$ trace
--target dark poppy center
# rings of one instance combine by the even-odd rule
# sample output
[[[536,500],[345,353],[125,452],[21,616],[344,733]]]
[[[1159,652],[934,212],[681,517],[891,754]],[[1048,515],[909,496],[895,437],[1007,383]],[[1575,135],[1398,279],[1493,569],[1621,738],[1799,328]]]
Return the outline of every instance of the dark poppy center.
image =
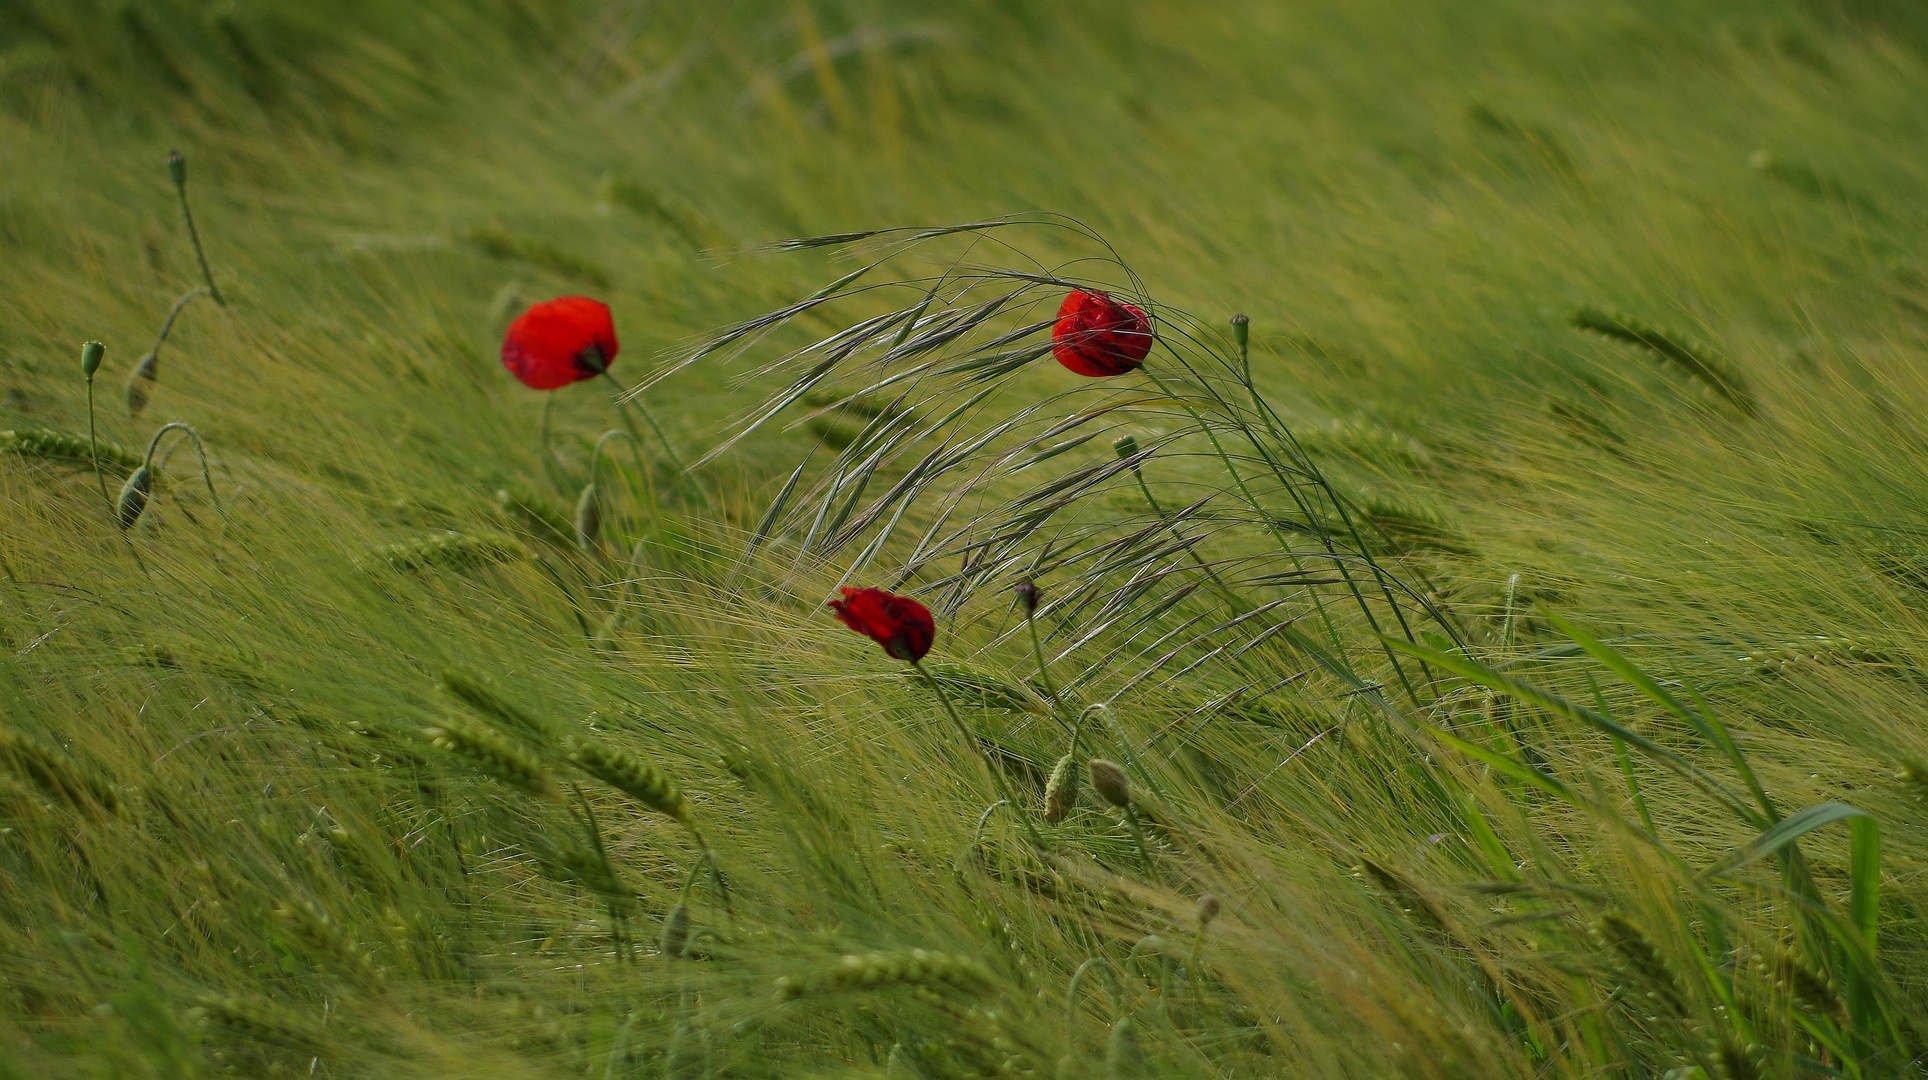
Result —
[[[600,342],[592,342],[576,353],[574,359],[578,368],[593,375],[601,375],[607,368],[607,356]]]

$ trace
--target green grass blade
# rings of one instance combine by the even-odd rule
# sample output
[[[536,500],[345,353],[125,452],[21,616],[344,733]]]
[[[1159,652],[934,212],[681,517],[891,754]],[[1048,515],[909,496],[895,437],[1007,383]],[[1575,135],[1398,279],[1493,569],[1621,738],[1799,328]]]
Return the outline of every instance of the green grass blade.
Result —
[[[1585,724],[1635,747],[1700,788],[1743,817],[1751,817],[1741,799],[1683,757],[1590,708],[1578,704],[1550,692],[1501,674],[1467,657],[1444,652],[1381,634],[1381,639],[1391,647],[1453,674],[1542,708],[1551,713]]]
[[[1853,818],[1869,818],[1866,812],[1845,803],[1827,802],[1806,809],[1781,820],[1763,832],[1742,849],[1703,873],[1701,878],[1708,879],[1728,873],[1778,852],[1807,834],[1836,822]],[[1878,848],[1874,858],[1878,862]]]

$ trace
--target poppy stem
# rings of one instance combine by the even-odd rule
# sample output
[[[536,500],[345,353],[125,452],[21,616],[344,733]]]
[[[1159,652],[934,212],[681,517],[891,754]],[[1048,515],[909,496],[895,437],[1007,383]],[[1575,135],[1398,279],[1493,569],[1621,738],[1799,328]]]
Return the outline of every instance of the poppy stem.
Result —
[[[619,415],[634,437],[635,431],[633,423],[623,409],[624,403],[632,406],[645,420],[664,447],[665,453],[673,466],[679,473],[684,471],[685,467],[666,434],[648,409],[641,403],[640,398],[630,398],[626,403],[621,395],[627,390],[606,369],[600,374],[617,388],[616,408]]]
[[[545,459],[549,456],[549,449],[552,417],[554,408],[554,394],[549,394],[544,396],[544,407],[542,415],[540,434],[540,440],[541,452]]]
[[[1058,694],[1049,672],[1042,648],[1040,635],[1036,627],[1034,614],[1026,613],[1026,620],[1035,660],[1039,670],[1040,678],[1055,712],[1061,705]],[[1075,733],[1074,735],[1074,753],[1075,751]]]
[[[979,756],[990,773],[1000,795],[1011,807],[1018,817],[1034,847],[1045,851],[1046,846],[1023,805],[1013,795],[1002,772],[986,751],[978,750]],[[967,749],[976,749],[977,740],[956,710],[940,682],[921,662],[913,661],[912,665],[931,687],[962,738]]]
[[[1155,875],[1156,867],[1150,852],[1139,820],[1133,805],[1127,804],[1123,809],[1125,822],[1148,875]]]
[[[184,221],[194,252],[205,282],[207,295],[222,307],[227,307],[228,303],[215,284],[189,204],[184,187],[177,184],[177,194]]]
[[[89,426],[90,459],[97,478],[97,483],[104,502],[112,509],[114,502],[105,490],[104,477],[99,463],[94,398],[94,376],[90,373],[86,377],[87,402]]]

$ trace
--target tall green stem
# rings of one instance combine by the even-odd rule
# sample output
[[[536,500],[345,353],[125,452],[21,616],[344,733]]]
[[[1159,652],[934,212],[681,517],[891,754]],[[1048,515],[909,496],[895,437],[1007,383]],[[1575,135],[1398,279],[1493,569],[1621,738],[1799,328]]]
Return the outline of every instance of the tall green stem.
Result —
[[[103,476],[98,457],[94,395],[94,377],[91,373],[86,376],[87,403],[89,427],[90,455],[92,466],[96,474],[98,488],[103,499],[109,507],[113,508],[113,501],[106,491]]]
[[[1034,847],[1043,850],[1045,845],[1026,809],[1013,795],[1002,772],[987,752],[978,751],[978,755],[989,772],[1001,797],[1008,802],[1017,815]],[[959,715],[942,685],[922,663],[913,661],[913,666],[931,687],[963,740],[967,750],[976,750],[977,739]]]

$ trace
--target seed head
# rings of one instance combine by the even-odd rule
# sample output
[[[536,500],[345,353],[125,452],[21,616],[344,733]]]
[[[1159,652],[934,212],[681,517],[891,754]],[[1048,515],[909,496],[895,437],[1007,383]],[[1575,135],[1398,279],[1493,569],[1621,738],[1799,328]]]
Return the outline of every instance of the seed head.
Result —
[[[1129,780],[1122,766],[1108,759],[1094,758],[1087,765],[1093,789],[1107,802],[1120,809],[1128,808],[1132,800]]]
[[[585,554],[596,554],[600,548],[601,530],[602,521],[596,485],[593,481],[583,487],[575,508],[574,528],[577,545]]]
[[[682,793],[674,783],[651,765],[618,748],[581,738],[572,741],[566,756],[585,772],[635,799],[644,806],[687,824],[690,818],[688,805]]]
[[[325,1030],[264,999],[205,995],[196,999],[195,1015],[204,1023],[234,1035],[271,1046],[290,1048],[311,1055],[333,1057],[336,1052]]]
[[[775,993],[781,1002],[808,996],[854,990],[883,989],[895,986],[942,986],[974,995],[990,989],[993,979],[982,967],[966,959],[920,949],[905,952],[845,955],[837,964],[814,972],[778,979]]]
[[[509,743],[496,733],[480,726],[473,726],[451,719],[438,726],[425,729],[424,733],[436,747],[466,759],[480,770],[505,783],[548,801],[560,801],[560,794],[553,779],[533,757]]]
[[[0,431],[0,452],[7,452],[54,461],[86,464],[95,459],[96,453],[103,468],[111,468],[119,472],[131,472],[142,464],[142,455],[109,442],[92,443],[88,438],[44,428],[24,428],[10,431]]]
[[[1134,456],[1140,451],[1134,436],[1124,435],[1115,439],[1113,443],[1114,450],[1117,456],[1122,459]]]
[[[467,569],[502,563],[525,557],[527,550],[512,537],[498,534],[468,535],[448,531],[438,536],[386,545],[372,550],[370,556],[400,571],[422,571],[442,568]]]
[[[1221,902],[1217,896],[1209,893],[1200,896],[1197,902],[1197,920],[1201,930],[1208,926],[1221,913]]]
[[[171,182],[178,189],[184,189],[187,175],[187,167],[185,157],[176,149],[171,149],[166,160],[167,171]]]
[[[549,726],[536,716],[504,699],[475,675],[461,669],[449,669],[442,674],[441,689],[450,696],[491,721],[541,743],[551,736]]]
[[[603,853],[597,849],[586,845],[565,840],[559,843],[554,850],[555,867],[561,879],[575,883],[592,892],[603,896],[618,907],[624,906],[632,894],[626,889]]]
[[[1247,355],[1249,338],[1249,319],[1244,313],[1233,314],[1230,321],[1233,337],[1241,357]]]
[[[381,975],[371,964],[367,955],[345,937],[341,927],[325,909],[303,897],[295,896],[278,905],[273,913],[276,922],[315,960],[373,981],[380,981]]]
[[[151,467],[143,465],[132,473],[124,484],[117,499],[116,510],[119,523],[124,531],[132,528],[138,521],[150,500],[153,484],[153,471]]]
[[[118,813],[122,807],[119,798],[111,786],[88,772],[67,755],[25,734],[0,728],[0,766],[34,783],[50,796],[86,813]]]
[[[105,348],[102,343],[95,341],[90,341],[83,344],[81,350],[81,365],[84,376],[89,379],[93,377],[101,365],[104,357]]]
[[[1079,785],[1079,772],[1073,755],[1067,754],[1057,762],[1049,776],[1044,794],[1043,820],[1049,824],[1057,824],[1066,818],[1076,802]]]
[[[1027,580],[1016,585],[1013,590],[1017,602],[1027,618],[1035,614],[1040,598],[1040,591],[1034,582]]]
[[[1626,972],[1638,981],[1646,984],[1647,996],[1676,1017],[1685,1017],[1688,1011],[1672,971],[1660,951],[1637,924],[1615,912],[1607,912],[1590,927],[1593,937],[1616,954]]]

